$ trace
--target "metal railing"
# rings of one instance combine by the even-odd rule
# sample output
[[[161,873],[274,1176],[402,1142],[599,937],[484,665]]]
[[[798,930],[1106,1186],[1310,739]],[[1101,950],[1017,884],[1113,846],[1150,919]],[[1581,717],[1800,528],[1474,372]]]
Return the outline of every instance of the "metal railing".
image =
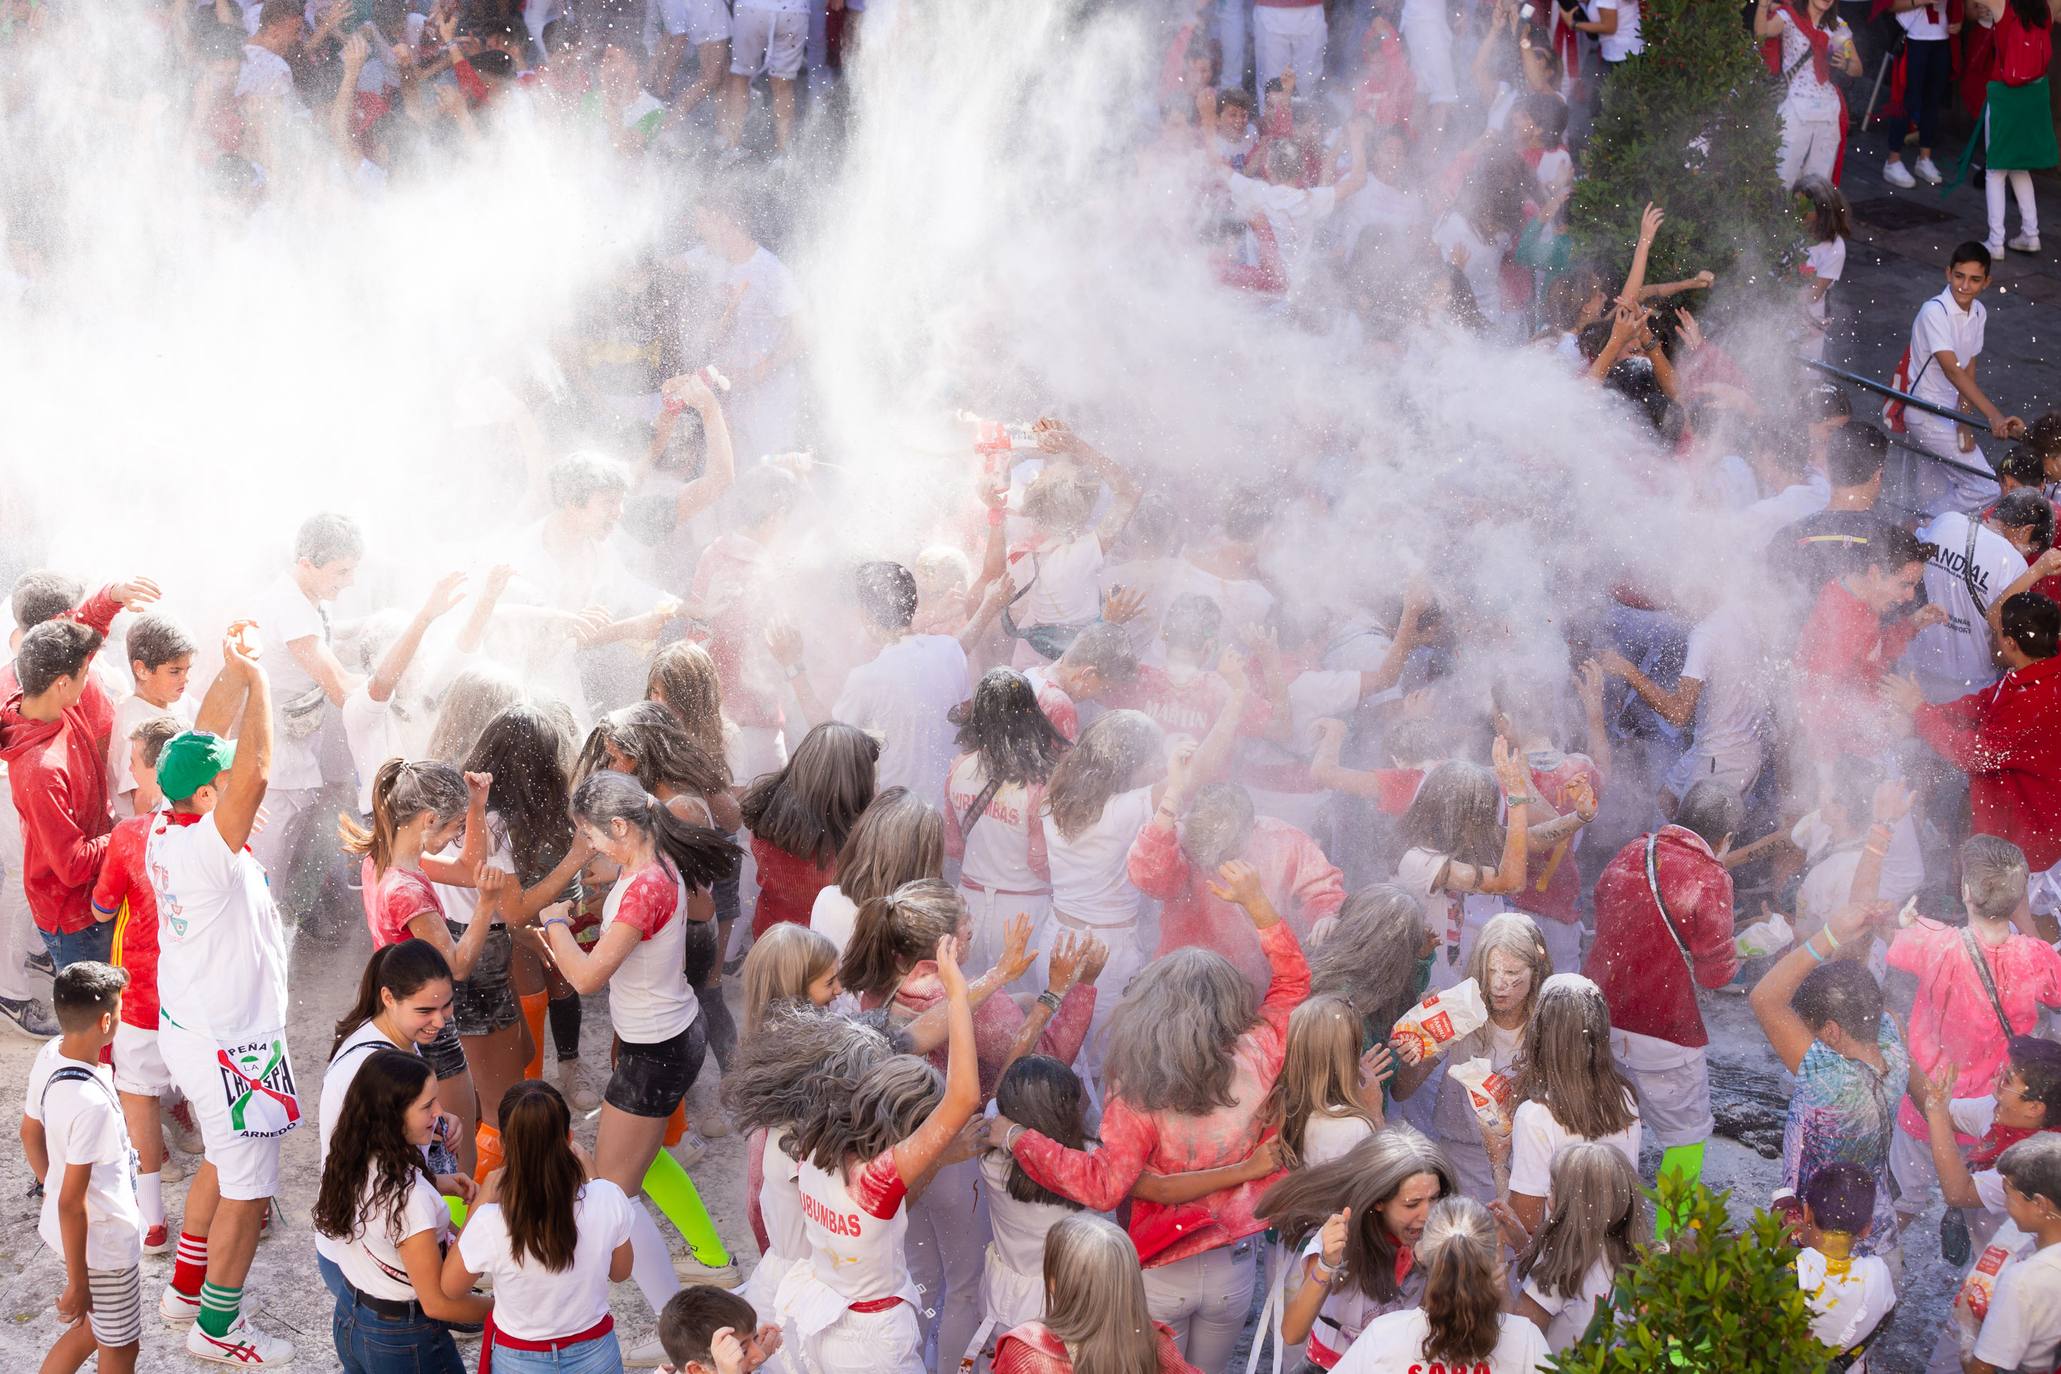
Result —
[[[1893,482],[1886,472],[1883,502],[1917,516],[1922,504],[1914,496],[1917,485],[1915,458],[1944,468],[1953,469],[1995,481],[1995,469],[1986,462],[1955,456],[1938,454],[1885,427],[1884,431],[1892,447],[1906,457],[1897,464]],[[1952,420],[1984,433],[1993,433],[1985,418],[1930,402],[1868,377],[1812,359],[1799,359],[1806,367],[1843,386],[1856,388],[1888,400],[1901,400],[1907,407]]]

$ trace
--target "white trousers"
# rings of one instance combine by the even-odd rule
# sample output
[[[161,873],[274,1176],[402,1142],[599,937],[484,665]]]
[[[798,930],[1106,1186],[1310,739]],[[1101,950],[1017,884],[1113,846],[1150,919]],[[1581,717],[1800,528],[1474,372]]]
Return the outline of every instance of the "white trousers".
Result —
[[[1299,92],[1311,92],[1322,74],[1328,32],[1322,4],[1291,7],[1259,5],[1252,10],[1257,82],[1263,91],[1266,82],[1293,68]]]
[[[1989,242],[2000,244],[2006,240],[2005,226],[2006,208],[2005,185],[2008,180],[2019,210],[2021,233],[2027,237],[2036,239],[2039,234],[2037,209],[2031,173],[2025,170],[1987,171],[1985,179]]]
[[[1184,1358],[1202,1374],[1219,1374],[1229,1366],[1245,1324],[1257,1280],[1254,1261],[1262,1238],[1256,1235],[1233,1245],[1218,1247],[1167,1265],[1144,1269],[1143,1276],[1150,1316],[1172,1328]]]

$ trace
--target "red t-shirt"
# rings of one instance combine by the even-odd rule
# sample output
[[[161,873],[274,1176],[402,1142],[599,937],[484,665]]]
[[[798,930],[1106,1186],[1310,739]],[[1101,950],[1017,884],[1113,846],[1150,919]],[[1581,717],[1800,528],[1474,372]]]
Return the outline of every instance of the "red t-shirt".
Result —
[[[1198,740],[1206,735],[1235,695],[1229,683],[1216,672],[1203,672],[1179,681],[1161,667],[1140,664],[1135,679],[1123,690],[1121,703],[1147,714],[1169,735],[1183,735]],[[1244,735],[1263,734],[1271,720],[1271,705],[1263,697],[1251,696],[1237,729]]]
[[[375,950],[411,938],[409,922],[417,915],[429,910],[442,919],[445,912],[433,886],[421,873],[393,867],[375,875],[372,861],[368,855],[361,868],[363,902]]]
[[[754,937],[762,934],[773,925],[783,922],[808,926],[816,897],[823,889],[836,881],[835,863],[822,868],[754,835],[751,844],[760,889],[752,929]]]
[[[123,819],[110,835],[105,860],[91,896],[97,918],[116,920],[112,961],[129,973],[129,983],[124,992],[121,1018],[124,1023],[154,1032],[158,1027],[160,1006],[157,987],[158,943],[156,900],[144,866],[144,849],[151,818],[150,814]]]
[[[2046,76],[2052,61],[2052,25],[2029,26],[2023,23],[2011,5],[2003,4],[2001,15],[1993,27],[1993,62],[1992,79],[2008,87],[2026,86]]]

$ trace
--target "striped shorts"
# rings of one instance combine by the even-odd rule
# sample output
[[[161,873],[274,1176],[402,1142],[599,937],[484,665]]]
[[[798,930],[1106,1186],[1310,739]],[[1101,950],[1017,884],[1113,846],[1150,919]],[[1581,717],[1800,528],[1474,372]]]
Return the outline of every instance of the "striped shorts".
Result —
[[[92,1303],[90,1320],[96,1344],[112,1348],[133,1345],[139,1341],[142,1328],[140,1265],[118,1270],[88,1270],[88,1285]]]

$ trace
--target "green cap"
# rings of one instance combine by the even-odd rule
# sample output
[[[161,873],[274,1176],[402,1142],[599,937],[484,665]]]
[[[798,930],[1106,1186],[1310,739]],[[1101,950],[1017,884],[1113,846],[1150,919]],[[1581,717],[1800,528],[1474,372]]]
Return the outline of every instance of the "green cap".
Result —
[[[209,733],[189,731],[176,736],[163,747],[157,766],[158,785],[166,798],[183,801],[211,782],[234,761],[235,742]]]

